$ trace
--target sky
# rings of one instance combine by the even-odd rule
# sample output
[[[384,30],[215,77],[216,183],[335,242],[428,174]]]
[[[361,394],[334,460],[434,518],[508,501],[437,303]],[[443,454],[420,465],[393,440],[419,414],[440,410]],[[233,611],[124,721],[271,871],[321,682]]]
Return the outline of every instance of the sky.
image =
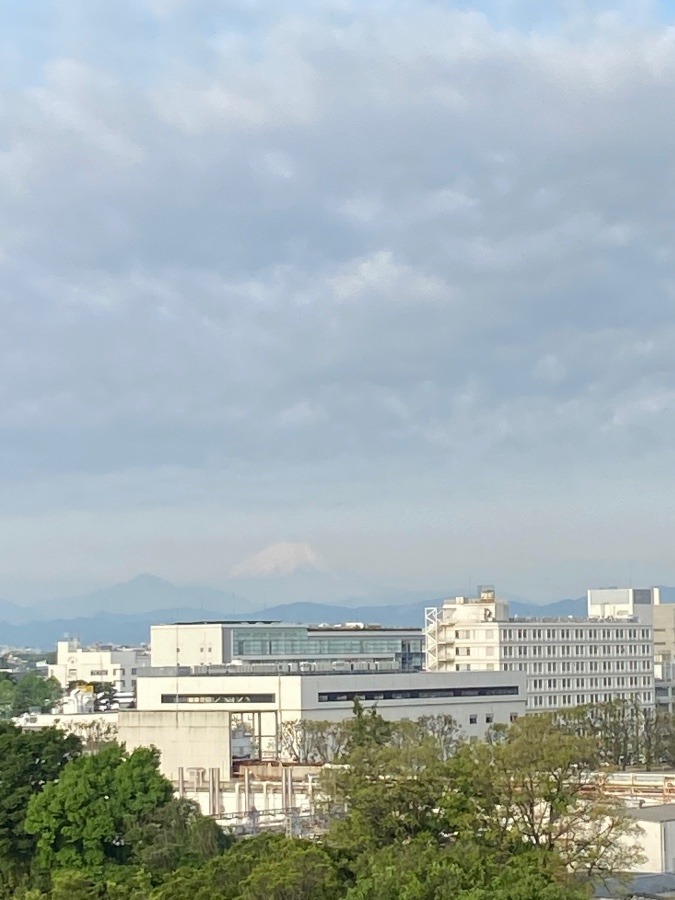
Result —
[[[0,33],[0,596],[28,603],[150,572],[180,583],[222,584],[241,560],[280,540],[307,543],[330,565],[386,583],[433,590],[490,582],[505,592],[543,601],[578,595],[596,584],[675,584],[673,468],[675,461],[675,4],[448,0],[259,0],[49,0],[4,5]]]

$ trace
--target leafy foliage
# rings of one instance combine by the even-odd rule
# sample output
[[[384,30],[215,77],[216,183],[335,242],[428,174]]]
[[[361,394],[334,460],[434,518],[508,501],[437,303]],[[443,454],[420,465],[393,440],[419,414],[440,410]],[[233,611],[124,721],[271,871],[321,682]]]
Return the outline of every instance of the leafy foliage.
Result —
[[[52,678],[45,678],[36,672],[28,672],[14,681],[5,674],[0,680],[0,717],[6,719],[22,715],[32,709],[36,709],[42,712],[49,711],[57,699],[62,695],[63,691],[58,681]]]
[[[41,869],[97,867],[109,861],[126,862],[131,854],[125,839],[126,832],[137,819],[168,802],[172,795],[172,786],[158,771],[158,757],[155,750],[140,748],[128,754],[119,745],[109,745],[97,754],[78,758],[65,768],[59,781],[48,784],[41,793],[33,797],[29,803],[25,826],[27,832],[37,837],[36,863]]]
[[[6,873],[25,869],[29,864],[35,851],[36,841],[34,835],[26,830],[25,824],[27,808],[31,799],[39,794],[47,784],[53,783],[57,779],[69,762],[75,759],[81,751],[80,741],[75,736],[67,736],[57,729],[44,729],[36,731],[23,731],[8,723],[0,723],[0,869]]]
[[[6,874],[0,898],[16,900],[581,900],[590,896],[592,879],[615,874],[636,860],[634,824],[594,789],[589,773],[605,758],[611,728],[601,735],[592,730],[587,717],[531,716],[492,730],[485,742],[465,743],[451,717],[433,716],[414,722],[386,722],[375,708],[366,710],[356,701],[353,718],[345,723],[296,723],[286,731],[287,749],[300,759],[330,752],[335,764],[325,767],[320,783],[328,810],[341,810],[319,842],[268,834],[240,840],[227,836],[190,801],[173,799],[171,785],[159,774],[157,754],[143,748],[130,753],[109,742],[95,752],[80,756],[81,742],[60,732],[21,732],[11,726],[0,727],[0,870]]]

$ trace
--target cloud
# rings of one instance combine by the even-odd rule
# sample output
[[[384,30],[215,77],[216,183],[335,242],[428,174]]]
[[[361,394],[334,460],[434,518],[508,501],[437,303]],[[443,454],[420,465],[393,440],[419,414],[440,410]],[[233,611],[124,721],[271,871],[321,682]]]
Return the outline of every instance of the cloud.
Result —
[[[675,98],[675,30],[643,7],[639,14],[605,4],[566,15],[556,6],[547,22],[529,4],[515,4],[507,21],[493,4],[462,11],[445,4],[380,4],[233,4],[118,4],[104,13],[80,2],[77,20],[56,3],[42,13],[37,49],[30,52],[20,16],[7,24],[13,51],[0,74],[0,494],[15,512],[50,517],[71,508],[143,510],[200,503],[222,482],[243,515],[248,499],[231,490],[242,477],[260,515],[254,548],[276,539],[262,510],[286,503],[290,483],[307,519],[330,534],[333,507],[368,482],[373,555],[384,555],[384,499],[400,491],[402,516],[427,503],[430,529],[448,530],[445,508],[467,511],[490,484],[496,516],[511,515],[513,479],[524,479],[524,493],[555,492],[558,479],[568,478],[581,499],[610,469],[629,509],[638,490],[659,484],[675,436],[672,211],[674,128],[667,113]],[[354,554],[368,567],[367,553],[355,543]],[[437,558],[437,571],[460,562]]]

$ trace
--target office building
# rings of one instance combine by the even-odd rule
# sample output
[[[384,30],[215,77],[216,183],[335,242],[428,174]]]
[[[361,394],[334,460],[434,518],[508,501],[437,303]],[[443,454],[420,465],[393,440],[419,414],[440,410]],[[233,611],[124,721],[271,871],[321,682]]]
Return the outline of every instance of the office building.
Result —
[[[383,670],[414,671],[423,669],[424,655],[424,638],[421,628],[389,628],[361,623],[349,623],[341,625],[296,625],[273,621],[254,621],[250,622],[194,622],[151,626],[151,662],[153,667],[172,666],[210,666],[242,664],[252,667],[312,668],[330,666],[336,670]]]
[[[119,694],[133,695],[139,670],[150,665],[150,654],[146,649],[138,648],[115,647],[111,645],[103,645],[91,647],[81,647],[77,640],[70,639],[57,642],[56,663],[48,667],[49,676],[55,678],[65,689],[76,682],[111,684]]]
[[[148,668],[139,673],[136,709],[119,712],[119,738],[130,748],[152,744],[160,749],[162,772],[176,781],[179,769],[218,769],[222,777],[229,778],[231,763],[231,733],[243,724],[262,758],[277,759],[280,755],[279,735],[284,724],[304,720],[336,722],[352,717],[354,700],[358,697],[366,708],[374,706],[388,720],[411,719],[438,714],[451,715],[467,737],[483,737],[491,724],[507,724],[525,712],[525,677],[517,672],[476,672],[464,673],[390,672],[265,674],[253,669],[246,672],[223,672],[221,666],[211,670],[201,667],[194,670],[186,668]]]
[[[655,701],[653,632],[651,626],[655,595],[651,593],[652,603],[646,602],[647,593],[627,588],[628,594],[612,589],[588,592],[589,617],[545,618],[527,619],[509,618],[508,604],[496,597],[494,587],[480,589],[477,598],[459,597],[446,600],[442,607],[427,609],[425,628],[426,667],[429,671],[450,672],[498,671],[524,673],[527,678],[527,703],[529,711],[544,711],[621,700],[651,707]]]

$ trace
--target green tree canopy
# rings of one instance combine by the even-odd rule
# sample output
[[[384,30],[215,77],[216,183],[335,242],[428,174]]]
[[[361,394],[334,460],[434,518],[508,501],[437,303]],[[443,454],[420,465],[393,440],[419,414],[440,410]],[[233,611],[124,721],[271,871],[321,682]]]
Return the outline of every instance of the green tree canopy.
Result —
[[[35,708],[43,712],[50,711],[54,703],[64,693],[61,685],[53,678],[44,678],[36,672],[28,672],[19,679],[15,686],[11,711],[11,715],[15,717]]]
[[[129,754],[117,744],[105,746],[98,754],[75,759],[65,767],[58,782],[47,784],[42,792],[31,798],[26,817],[25,830],[37,838],[36,862],[41,869],[98,867],[109,861],[126,862],[132,853],[125,838],[129,829],[147,813],[169,802],[172,796],[172,785],[158,772],[158,753],[152,749],[140,748]]]
[[[65,766],[75,759],[81,751],[81,744],[78,738],[53,728],[30,731],[23,731],[9,723],[0,723],[0,871],[7,873],[23,869],[29,865],[36,846],[36,837],[25,829],[25,822],[29,801],[47,785],[52,783],[59,777]]]

